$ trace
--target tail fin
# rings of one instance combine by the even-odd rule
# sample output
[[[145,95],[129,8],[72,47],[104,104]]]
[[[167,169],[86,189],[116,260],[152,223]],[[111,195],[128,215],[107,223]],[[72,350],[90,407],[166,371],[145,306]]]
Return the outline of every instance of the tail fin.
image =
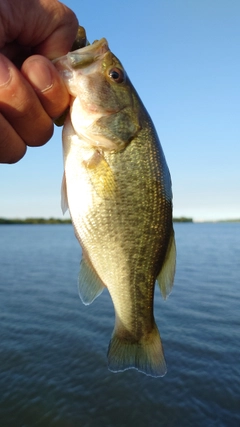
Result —
[[[115,331],[109,344],[108,355],[108,366],[109,370],[114,372],[123,371],[133,368],[138,370],[149,376],[156,377],[160,377],[165,375],[167,371],[166,363],[164,358],[163,349],[159,333],[156,324],[155,324],[151,333],[145,338],[138,342],[132,342],[121,337],[118,337]]]

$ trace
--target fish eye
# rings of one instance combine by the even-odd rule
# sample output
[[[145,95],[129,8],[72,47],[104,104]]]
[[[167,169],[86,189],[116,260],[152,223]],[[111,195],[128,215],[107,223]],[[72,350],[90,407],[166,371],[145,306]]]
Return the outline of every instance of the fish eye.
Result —
[[[125,75],[124,71],[118,68],[114,68],[110,70],[109,73],[110,78],[114,80],[117,83],[122,83],[125,79]]]

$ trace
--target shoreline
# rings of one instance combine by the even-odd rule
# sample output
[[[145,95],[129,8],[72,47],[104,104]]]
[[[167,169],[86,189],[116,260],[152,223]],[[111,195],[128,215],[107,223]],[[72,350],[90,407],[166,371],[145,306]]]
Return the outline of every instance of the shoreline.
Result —
[[[72,224],[72,223],[71,219],[64,219],[49,217],[51,218],[27,218],[23,219],[17,218],[12,219],[4,218],[0,218],[0,225],[23,225],[27,224],[31,225],[38,224]],[[183,217],[175,217],[177,218],[173,218],[173,223],[191,223],[195,224],[204,223],[239,223],[240,219],[234,219],[214,220],[196,221],[195,222],[193,218]]]

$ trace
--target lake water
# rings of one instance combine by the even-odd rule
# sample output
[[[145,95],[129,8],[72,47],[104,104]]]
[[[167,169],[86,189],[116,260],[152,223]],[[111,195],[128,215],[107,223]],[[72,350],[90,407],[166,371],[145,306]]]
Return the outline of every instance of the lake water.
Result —
[[[80,302],[76,285],[81,252],[70,225],[0,225],[0,426],[9,427],[149,427],[168,426],[179,427],[240,426],[240,224],[213,224],[175,224],[178,257],[175,283],[172,294],[165,303],[160,296],[160,290],[156,288],[155,315],[162,337],[168,369],[167,375],[163,378],[150,378],[134,370],[116,374],[108,372],[106,352],[114,323],[114,312],[107,290],[91,305],[87,307]]]

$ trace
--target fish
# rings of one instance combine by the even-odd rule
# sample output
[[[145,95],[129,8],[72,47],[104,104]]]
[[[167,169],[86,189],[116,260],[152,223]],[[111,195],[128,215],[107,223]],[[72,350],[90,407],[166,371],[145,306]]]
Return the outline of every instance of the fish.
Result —
[[[84,305],[89,305],[107,288],[115,310],[115,323],[108,349],[108,369],[113,372],[120,372],[130,369],[135,369],[149,376],[156,377],[164,376],[167,370],[163,347],[154,316],[154,300],[155,284],[158,283],[164,300],[170,294],[174,280],[176,257],[176,249],[172,217],[172,188],[171,177],[155,127],[148,113],[120,61],[111,51],[107,39],[103,38],[54,60],[54,64],[62,77],[71,96],[70,109],[64,124],[62,133],[64,168],[61,192],[61,206],[64,213],[69,209],[75,234],[82,248],[82,256],[78,281],[79,295]]]

